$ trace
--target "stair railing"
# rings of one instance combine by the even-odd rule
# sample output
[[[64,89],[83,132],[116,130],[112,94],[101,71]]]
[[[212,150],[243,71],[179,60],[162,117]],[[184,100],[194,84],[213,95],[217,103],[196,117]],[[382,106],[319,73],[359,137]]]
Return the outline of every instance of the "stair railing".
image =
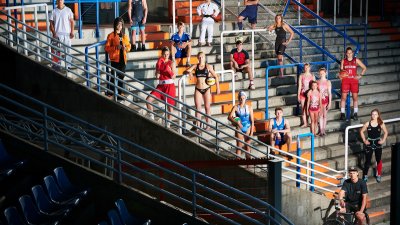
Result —
[[[42,7],[46,8],[45,9],[46,30],[48,36],[49,34],[50,36],[49,23],[49,18],[48,7],[46,3],[37,4],[25,5],[24,6],[22,2],[22,5],[18,6],[14,6],[6,7],[3,9],[8,12],[6,13],[10,16],[11,16],[11,10],[13,10],[15,16],[17,10],[21,10],[21,15],[22,21],[25,25],[26,21],[26,14],[25,16],[26,9],[33,8],[34,10],[34,17],[35,27],[38,31],[38,24],[39,26],[38,19],[38,9]],[[26,26],[23,26],[23,31],[26,33],[22,33],[23,37],[24,40],[27,40],[26,31]],[[12,27],[8,25],[8,31],[10,31],[9,36],[10,40],[12,37]],[[27,48],[28,42],[24,41],[24,47]],[[12,17],[8,17],[8,23],[11,23],[11,18]],[[17,22],[15,19],[15,27],[18,27]],[[36,33],[36,38],[38,38],[40,33]],[[39,56],[38,56],[37,60],[40,62],[41,60]],[[37,49],[37,53],[39,54],[41,50]],[[27,54],[27,50],[24,50],[25,55]],[[39,44],[37,40],[36,45],[38,45]],[[11,46],[12,48],[13,44],[11,41]],[[47,40],[50,42],[50,39]],[[50,51],[50,47],[48,50]]]
[[[173,21],[172,34],[175,34],[176,32],[177,27],[176,24],[176,1],[178,0],[172,0],[172,13]],[[193,19],[192,0],[189,0],[189,21],[190,19],[189,26],[189,34],[192,35],[193,27]]]
[[[241,224],[238,222],[244,220],[246,224],[264,224],[268,221],[274,224],[282,224],[277,220],[282,220],[286,224],[293,225],[293,223],[280,212],[268,203],[262,200],[188,167],[182,164],[141,146],[131,141],[89,123],[81,119],[8,87],[0,83],[1,94],[0,99],[7,104],[0,106],[1,117],[0,122],[8,127],[13,127],[16,132],[17,136],[31,135],[36,137],[35,145],[43,146],[44,150],[55,154],[59,154],[57,149],[61,149],[71,157],[78,157],[105,170],[109,170],[113,172],[110,178],[119,184],[123,184],[133,188],[138,189],[167,202],[186,211],[191,213],[193,217],[198,218],[197,211],[206,212],[223,221],[230,224]],[[41,130],[34,132],[19,125],[20,123],[7,119],[14,118],[25,123],[33,124]],[[99,133],[112,138],[117,144],[107,142],[90,133]],[[52,135],[62,136],[71,143],[75,145],[60,143],[53,139]],[[58,130],[69,130],[77,135],[66,136]],[[238,216],[237,220],[221,213],[222,210],[229,213]],[[53,129],[48,126],[49,122],[56,124],[60,129]],[[73,123],[89,131],[77,129],[70,124]],[[248,212],[260,218],[258,220],[242,212]],[[100,158],[106,158],[112,162],[111,164],[104,163]],[[82,142],[82,136],[94,143]],[[134,184],[144,185],[145,189],[141,187]],[[131,151],[140,153],[134,155]],[[13,98],[7,97],[10,93]],[[90,169],[95,173],[95,169]],[[62,120],[56,118],[64,118]]]
[[[349,146],[349,131],[353,129],[360,128],[364,125],[362,124],[359,124],[355,125],[347,126],[345,130],[345,169],[344,167],[345,173],[346,171],[345,177],[348,178],[348,164]],[[386,124],[391,123],[398,122],[400,121],[400,117],[399,117],[397,118],[396,118],[384,120],[382,121]]]
[[[121,91],[125,91],[125,89],[120,89],[116,84],[117,81],[123,82],[125,86],[132,89],[129,93],[133,100],[129,99],[128,96],[114,95],[114,101],[118,101],[116,96],[125,99],[123,100],[131,104],[130,108],[143,113],[153,114],[155,118],[160,118],[158,112],[164,112],[164,125],[170,123],[174,126],[185,129],[175,121],[167,119],[168,110],[166,110],[167,106],[171,107],[177,112],[183,113],[179,115],[170,114],[176,120],[180,120],[187,124],[191,124],[191,126],[202,131],[200,135],[190,130],[186,129],[186,131],[200,140],[206,145],[211,145],[215,147],[216,154],[223,152],[232,157],[239,158],[244,157],[235,153],[230,149],[236,149],[244,152],[254,158],[272,158],[269,150],[271,146],[269,146],[253,137],[248,138],[253,142],[250,146],[253,152],[248,152],[242,147],[238,147],[230,142],[227,138],[233,140],[233,142],[241,142],[245,147],[247,143],[235,137],[232,133],[240,132],[233,127],[216,119],[196,110],[196,109],[176,99],[177,106],[171,105],[167,102],[161,102],[162,106],[147,101],[146,97],[151,95],[144,89],[149,89],[159,93],[167,99],[169,96],[151,86],[100,61],[90,56],[88,57],[91,61],[96,62],[96,65],[89,64],[75,55],[83,55],[85,54],[60,42],[61,47],[51,46],[51,48],[55,48],[66,55],[70,55],[74,60],[71,64],[78,72],[65,67],[63,72],[67,78],[80,80],[78,82],[89,82],[96,86],[96,81],[90,80],[93,78],[100,79],[102,84],[106,84],[113,85]],[[202,117],[207,118],[212,122],[198,121],[213,129],[209,131],[199,125],[193,124],[184,118],[192,118],[197,122],[197,118],[192,116],[187,110],[200,113]],[[106,72],[106,66],[118,73],[124,74],[127,78],[137,83],[135,86],[126,81],[120,79],[114,74]],[[100,65],[101,74],[115,78],[115,82],[111,83],[106,79],[99,77],[90,71],[99,69],[98,65]],[[17,44],[17,49],[21,48],[24,49],[24,46],[19,44],[19,42],[7,39],[7,29],[0,27],[6,34],[4,37],[7,42],[13,42]],[[55,56],[55,54],[40,46],[36,46],[47,55]],[[143,103],[152,105],[157,111],[149,111]],[[50,64],[55,63],[49,58],[43,57],[44,61]],[[39,42],[46,46],[52,44],[40,39]],[[116,91],[101,86],[101,90],[114,92]],[[19,23],[30,29],[36,30],[34,28],[22,23]],[[19,27],[13,28],[18,32],[24,32]],[[72,55],[65,50],[68,48],[75,53]],[[36,55],[37,53],[27,48],[29,53]],[[30,38],[35,39],[35,36],[27,33]],[[65,61],[65,57],[59,57],[59,60]],[[85,76],[88,71],[90,75],[90,79]],[[81,63],[83,67],[76,64],[74,61]],[[41,33],[44,36],[54,39],[45,34]],[[181,110],[179,105],[182,105],[184,110]],[[86,64],[89,68],[89,70],[86,69]]]

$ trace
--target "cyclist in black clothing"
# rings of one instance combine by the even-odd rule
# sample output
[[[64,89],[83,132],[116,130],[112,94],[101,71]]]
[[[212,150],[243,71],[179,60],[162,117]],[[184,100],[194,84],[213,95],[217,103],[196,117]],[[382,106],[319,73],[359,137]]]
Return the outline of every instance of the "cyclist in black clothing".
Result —
[[[350,178],[344,181],[342,188],[339,193],[339,198],[340,202],[341,212],[354,212],[357,219],[359,225],[365,224],[365,220],[366,218],[365,214],[366,210],[367,196],[368,191],[366,183],[364,180],[358,178],[358,170],[354,167],[349,167],[349,176]]]

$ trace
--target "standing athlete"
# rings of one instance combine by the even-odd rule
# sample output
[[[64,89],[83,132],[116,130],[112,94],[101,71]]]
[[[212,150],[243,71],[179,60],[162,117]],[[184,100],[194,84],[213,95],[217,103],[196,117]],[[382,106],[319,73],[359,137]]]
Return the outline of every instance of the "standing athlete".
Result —
[[[131,51],[144,51],[146,50],[145,43],[145,26],[147,18],[148,10],[147,4],[146,0],[128,0],[128,14],[130,22],[132,38]],[[141,43],[142,44],[139,43],[137,49],[136,46],[136,36],[140,31]]]
[[[347,73],[347,77],[342,78],[341,92],[341,113],[340,120],[345,120],[345,104],[348,93],[350,92],[352,93],[354,112],[352,116],[353,121],[358,119],[358,103],[359,81],[365,73],[367,69],[365,65],[358,58],[354,57],[354,53],[351,47],[346,48],[346,56],[341,62],[341,70],[345,70]],[[362,70],[360,74],[357,74],[357,66],[361,66]]]
[[[244,0],[245,9],[240,13],[237,19],[237,22],[239,30],[243,30],[243,19],[244,21],[247,17],[250,24],[251,22],[251,28],[254,30],[257,22],[257,18],[258,6],[259,0]]]
[[[366,122],[360,131],[360,135],[363,141],[365,150],[366,157],[364,166],[363,171],[363,180],[366,181],[368,180],[368,171],[371,164],[371,160],[373,152],[375,152],[376,164],[376,168],[377,170],[376,179],[379,184],[381,182],[382,168],[382,162],[381,158],[382,154],[382,144],[385,142],[388,135],[388,132],[385,125],[380,116],[380,113],[378,109],[371,110],[371,117],[370,121]],[[384,134],[381,140],[381,130]],[[367,137],[363,134],[367,131]]]

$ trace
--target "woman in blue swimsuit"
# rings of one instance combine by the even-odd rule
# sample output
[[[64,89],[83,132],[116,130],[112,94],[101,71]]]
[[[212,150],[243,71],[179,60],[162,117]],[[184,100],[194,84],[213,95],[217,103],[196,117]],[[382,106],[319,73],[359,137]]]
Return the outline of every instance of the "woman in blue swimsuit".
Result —
[[[239,140],[246,142],[245,147],[243,142],[237,140],[237,147],[236,154],[240,156],[241,154],[241,150],[244,145],[244,149],[250,154],[250,141],[251,141],[249,137],[253,135],[254,130],[253,129],[254,123],[253,108],[246,104],[247,94],[243,91],[238,92],[238,99],[239,103],[232,108],[228,118],[237,129],[238,130],[235,135]],[[246,154],[246,158],[251,158],[249,154]]]

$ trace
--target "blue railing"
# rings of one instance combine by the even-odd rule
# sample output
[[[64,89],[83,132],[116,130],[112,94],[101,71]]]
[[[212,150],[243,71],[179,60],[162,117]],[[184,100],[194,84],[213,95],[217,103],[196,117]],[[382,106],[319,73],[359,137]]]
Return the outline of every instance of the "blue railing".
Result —
[[[289,6],[291,2],[297,5],[303,9],[305,11],[310,14],[315,18],[319,20],[336,32],[341,36],[342,36],[345,38],[355,46],[356,46],[355,53],[355,55],[356,57],[360,48],[360,44],[342,32],[333,25],[321,17],[305,6],[299,2],[297,1],[292,0],[288,0],[284,10],[283,12],[283,16],[285,16],[286,13]],[[294,28],[293,26],[292,29]]]
[[[120,16],[119,7],[119,3],[122,2],[127,2],[127,0],[65,0],[65,3],[78,3],[78,30],[79,38],[83,38],[82,27],[83,23],[82,21],[82,17],[86,12],[82,13],[81,4],[82,3],[93,3],[94,6],[95,4],[96,10],[96,38],[100,38],[99,26],[100,28],[100,20],[99,11],[100,13],[99,7],[99,3],[114,3],[114,9],[115,17],[116,17]],[[57,7],[56,6],[56,0],[53,0],[53,8]]]
[[[207,213],[230,224],[241,224],[225,216],[219,210],[224,210],[229,213],[237,215],[241,220],[245,220],[247,224],[265,224],[271,222],[275,224],[280,224],[270,213],[276,215],[288,224],[294,224],[268,203],[206,175],[191,169],[179,163],[134,143],[129,140],[98,127],[22,93],[0,84],[1,93],[0,98],[3,103],[0,107],[2,114],[0,121],[8,127],[12,127],[20,134],[34,136],[37,141],[42,141],[45,151],[52,151],[51,145],[61,149],[101,167],[117,174],[112,177],[117,183],[129,185],[133,182],[146,186],[145,190],[158,191],[161,195],[165,195],[178,202],[182,205],[189,205],[192,211],[192,216],[197,217],[197,209]],[[38,132],[34,132],[17,122],[9,122],[8,117],[24,121],[24,124],[29,123],[33,124],[38,129],[42,129]],[[80,151],[64,143],[59,143],[52,135],[59,136],[71,143],[86,149],[85,151]],[[102,134],[113,139],[116,144],[111,144],[91,134],[95,132]],[[95,155],[110,159],[115,163],[111,166],[96,159]],[[59,130],[72,130],[79,138],[66,135]],[[241,212],[241,210],[252,213],[261,219],[255,219]],[[98,144],[92,145],[82,142],[82,137]],[[77,128],[72,124],[77,124],[88,129],[90,133]],[[50,128],[49,123],[56,124],[60,129]],[[223,193],[215,189],[215,187],[223,189]],[[168,176],[160,176],[160,173],[166,173]],[[220,202],[229,203],[228,207]],[[160,162],[164,165],[170,165],[169,167],[161,166]],[[123,178],[127,178],[127,183],[123,182]],[[55,118],[63,118],[63,122]],[[132,154],[132,150],[140,154]],[[156,180],[156,185],[150,180]],[[106,152],[105,148],[112,149]],[[9,98],[10,93],[14,99]],[[148,160],[152,158],[155,162]],[[214,200],[218,198],[221,202]]]
[[[299,134],[297,137],[297,153],[296,151],[297,156],[301,156],[302,153],[301,152],[300,139],[303,138],[307,137],[311,137],[311,155],[310,159],[313,163],[314,161],[314,135],[311,133],[305,133],[303,134]],[[311,167],[311,173],[310,177],[311,177],[310,183],[311,183],[310,187],[310,191],[314,191],[315,190],[314,181],[314,165],[312,162]],[[300,166],[297,166],[297,170],[296,179],[299,180],[301,179],[301,174],[300,176],[301,168]],[[296,187],[300,187],[300,182],[296,182]],[[300,158],[297,158],[297,164],[300,165]],[[307,175],[307,180],[309,180],[308,177]],[[306,166],[309,167],[309,165]]]
[[[365,65],[368,65],[368,60],[367,53],[368,55],[367,48],[367,24],[362,23],[360,24],[337,24],[333,26],[338,27],[343,27],[343,31],[347,36],[347,28],[350,27],[355,27],[362,26],[364,29],[364,36],[363,61]],[[303,25],[301,26],[294,26],[295,28],[300,30],[300,32],[301,32],[306,29],[322,29],[322,48],[325,49],[325,29],[330,26],[324,25]],[[343,43],[344,49],[346,49],[347,45],[346,37],[344,35],[343,38]],[[325,53],[323,53],[322,58],[323,56],[323,60],[325,60]]]
[[[87,85],[90,89],[91,85],[91,82],[89,82],[90,77],[89,66],[89,50],[93,48],[95,49],[96,66],[97,70],[96,72],[97,78],[97,91],[100,92],[101,92],[101,82],[100,78],[101,74],[99,57],[99,47],[105,45],[106,41],[106,40],[99,42],[85,47],[85,64],[87,83]],[[109,62],[108,54],[106,51],[105,53],[105,62],[108,66]],[[116,93],[118,92],[116,86],[117,81],[115,78],[114,87],[115,87],[113,91]],[[109,73],[109,67],[106,67],[106,72]]]

